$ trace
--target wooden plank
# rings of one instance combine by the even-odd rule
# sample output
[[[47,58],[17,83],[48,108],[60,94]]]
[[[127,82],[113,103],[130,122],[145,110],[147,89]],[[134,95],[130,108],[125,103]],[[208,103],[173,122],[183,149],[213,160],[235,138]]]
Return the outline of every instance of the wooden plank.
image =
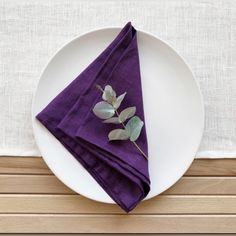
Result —
[[[117,205],[111,204],[105,204],[93,201],[77,195],[33,195],[17,194],[11,195],[7,194],[5,195],[0,195],[0,214],[5,213],[41,213],[43,214],[47,213],[66,214],[125,214]],[[160,196],[150,200],[142,202],[138,207],[133,210],[130,214],[157,214],[155,215],[164,214],[236,214],[236,196],[176,196]]]
[[[193,163],[186,173],[185,172],[185,176],[236,176],[236,159],[195,159]]]
[[[168,190],[163,193],[166,194],[176,194],[185,195],[192,194],[217,195],[232,194],[230,195],[236,194],[236,177],[182,177],[175,185]]]
[[[62,215],[49,214],[51,215],[33,214],[24,215],[18,214],[2,214],[0,217],[0,233],[232,233],[236,232],[236,219],[235,215],[177,215],[129,215],[125,216],[121,215]]]
[[[47,166],[41,157],[23,157],[5,156],[1,156],[0,159],[0,174],[52,174],[52,173]]]
[[[74,192],[71,190],[62,183],[53,175],[0,175],[0,193],[51,193],[70,194]]]
[[[73,194],[73,191],[68,188],[58,180],[55,176],[51,175],[0,175],[0,193],[32,193],[55,194]],[[201,194],[205,195],[209,194],[214,195],[220,194],[218,195],[236,194],[236,177],[183,177],[172,187],[163,194],[172,195],[186,195]]]
[[[127,215],[123,213],[120,208],[114,205],[98,203],[82,197],[76,194],[65,186],[54,176],[40,157],[0,157],[0,233],[236,233],[236,159],[227,159],[207,160],[203,159],[195,160],[193,164],[187,172],[184,177],[162,195],[142,203],[133,211]]]
[[[52,174],[41,157],[10,157],[2,156],[0,159],[0,174]],[[236,176],[236,159],[195,159],[189,170],[184,174],[187,176]]]

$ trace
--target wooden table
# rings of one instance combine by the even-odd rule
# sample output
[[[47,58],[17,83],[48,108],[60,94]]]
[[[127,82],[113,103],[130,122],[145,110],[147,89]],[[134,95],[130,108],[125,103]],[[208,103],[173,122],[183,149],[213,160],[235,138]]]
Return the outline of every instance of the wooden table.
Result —
[[[94,202],[76,194],[61,183],[50,171],[40,157],[0,157],[0,233],[95,233],[236,233],[236,159],[200,160],[195,160],[191,167],[181,180],[163,194],[151,200],[144,202],[128,215],[124,214],[117,206],[113,205]]]

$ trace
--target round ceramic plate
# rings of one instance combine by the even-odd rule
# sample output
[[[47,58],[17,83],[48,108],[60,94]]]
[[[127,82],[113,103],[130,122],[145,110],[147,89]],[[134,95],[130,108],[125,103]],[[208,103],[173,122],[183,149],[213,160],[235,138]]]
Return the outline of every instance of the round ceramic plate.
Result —
[[[154,36],[142,31],[138,31],[138,41],[144,102],[145,121],[148,139],[149,153],[149,167],[151,183],[151,190],[146,199],[156,196],[170,187],[183,175],[193,161],[195,155],[201,140],[204,124],[204,113],[202,99],[198,86],[190,69],[184,60],[166,43]],[[68,151],[35,119],[35,115],[39,113],[47,104],[88,66],[109,44],[114,39],[121,29],[117,28],[107,28],[89,32],[74,39],[61,48],[53,57],[46,67],[40,79],[34,98],[32,116],[33,114],[33,127],[36,141],[43,157],[48,166],[52,171],[63,183],[76,192],[91,199],[112,204],[114,202],[100,186]]]

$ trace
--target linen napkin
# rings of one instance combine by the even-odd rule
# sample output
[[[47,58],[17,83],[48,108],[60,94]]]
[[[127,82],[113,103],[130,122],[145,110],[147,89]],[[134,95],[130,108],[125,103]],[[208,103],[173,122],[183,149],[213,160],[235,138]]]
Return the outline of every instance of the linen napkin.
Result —
[[[107,135],[116,125],[112,124],[105,124],[95,116],[92,110],[95,104],[101,100],[101,92],[94,86],[97,84],[104,88],[108,83],[119,94],[127,92],[126,96],[120,107],[121,110],[127,107],[136,106],[136,113],[144,122],[144,115],[141,84],[139,59],[137,43],[137,32],[129,21],[124,27],[118,35],[104,51],[75,79],[43,109],[36,117],[61,143],[83,166],[118,205],[127,212],[131,211],[141,200],[145,198],[150,189],[150,182],[148,170],[148,162],[137,149],[131,141],[109,141]],[[146,155],[148,154],[146,131],[144,126],[137,142]]]

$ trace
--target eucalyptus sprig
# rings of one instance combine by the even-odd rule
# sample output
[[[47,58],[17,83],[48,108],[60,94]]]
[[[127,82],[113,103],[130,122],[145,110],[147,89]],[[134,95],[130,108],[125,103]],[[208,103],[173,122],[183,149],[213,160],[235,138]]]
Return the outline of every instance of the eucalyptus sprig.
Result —
[[[103,123],[121,124],[123,128],[113,129],[108,135],[109,141],[116,140],[130,140],[147,160],[147,156],[138,145],[136,141],[140,135],[141,131],[143,127],[144,123],[136,114],[135,116],[136,110],[136,106],[129,107],[120,112],[117,111],[126,95],[126,92],[122,94],[117,97],[116,93],[110,85],[106,85],[104,89],[99,85],[96,85],[96,88],[102,92],[102,97],[103,101],[98,102],[93,109],[94,114],[101,119],[103,119]]]

